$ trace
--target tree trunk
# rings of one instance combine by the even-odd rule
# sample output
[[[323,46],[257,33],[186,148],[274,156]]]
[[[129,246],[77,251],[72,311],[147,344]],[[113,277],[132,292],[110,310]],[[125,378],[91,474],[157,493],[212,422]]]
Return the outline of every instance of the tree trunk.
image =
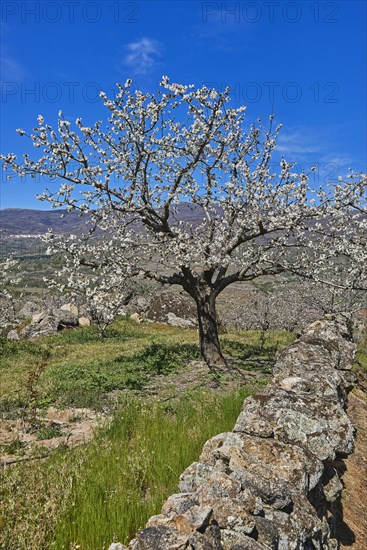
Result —
[[[226,366],[226,362],[222,354],[218,335],[218,331],[216,309],[215,301],[217,297],[212,293],[210,294],[200,294],[196,299],[197,310],[199,329],[200,348],[202,356],[211,370],[223,370]]]

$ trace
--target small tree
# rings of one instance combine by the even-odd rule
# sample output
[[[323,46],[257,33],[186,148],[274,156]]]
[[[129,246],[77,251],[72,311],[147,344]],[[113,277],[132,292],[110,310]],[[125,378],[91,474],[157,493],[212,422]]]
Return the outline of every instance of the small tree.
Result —
[[[13,286],[20,282],[21,278],[19,272],[19,262],[10,255],[0,261],[0,329],[11,323],[15,323],[18,321],[17,314],[19,309],[17,300],[14,298]]]
[[[294,309],[297,315],[295,304],[297,300],[302,303],[303,307],[313,312],[318,317],[326,314],[337,313],[351,314],[367,305],[367,296],[366,292],[355,290],[352,285],[348,288],[344,288],[340,285],[330,284],[310,280],[300,279],[291,282],[283,286],[279,293],[283,301],[285,313],[289,309]]]
[[[164,283],[180,285],[196,302],[202,356],[211,367],[223,368],[225,364],[218,337],[216,303],[217,296],[230,284],[288,271],[314,278],[342,256],[350,262],[350,272],[360,271],[359,284],[364,286],[366,252],[360,235],[366,228],[366,175],[350,174],[348,181],[313,192],[308,183],[308,174],[296,171],[285,159],[279,160],[279,170],[275,171],[272,159],[280,126],[274,128],[272,115],[267,130],[260,121],[244,130],[245,107],[229,108],[230,93],[172,83],[165,76],[156,95],[131,89],[131,81],[119,86],[115,98],[111,100],[102,92],[101,97],[110,114],[105,125],[100,121],[86,126],[79,117],[73,125],[59,113],[58,126],[55,130],[39,115],[38,126],[30,136],[34,146],[44,152],[34,161],[26,154],[21,164],[13,153],[3,157],[5,168],[11,167],[20,175],[44,175],[62,183],[58,190],[47,190],[38,198],[51,202],[53,207],[63,207],[89,214],[98,225],[115,235],[124,247],[107,251],[110,244],[107,239],[105,259],[123,265],[128,243],[135,251],[135,267],[141,275]],[[26,135],[24,130],[18,129],[19,135]],[[351,284],[348,276],[344,285]]]
[[[116,233],[111,239],[107,234],[102,241],[101,235],[98,239],[90,240],[90,234],[82,236],[72,235],[67,236],[54,234],[50,231],[42,238],[48,245],[47,253],[61,253],[64,259],[64,265],[56,274],[56,278],[44,280],[50,287],[54,288],[61,294],[67,293],[86,308],[98,327],[100,335],[104,336],[107,328],[121,311],[122,307],[131,294],[130,280],[134,274],[134,257],[131,257],[131,248],[122,242],[116,242]],[[114,253],[118,245],[118,252],[116,260]],[[126,249],[123,253],[123,245]],[[125,259],[121,263],[121,257]]]

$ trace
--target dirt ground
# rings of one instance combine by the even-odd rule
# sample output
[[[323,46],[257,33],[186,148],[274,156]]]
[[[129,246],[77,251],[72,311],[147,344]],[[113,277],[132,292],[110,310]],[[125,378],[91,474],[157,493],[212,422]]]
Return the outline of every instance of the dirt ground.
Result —
[[[106,419],[106,415],[98,414],[87,408],[57,409],[54,407],[49,407],[46,414],[41,418],[42,424],[46,427],[58,428],[59,434],[50,438],[39,438],[39,430],[30,431],[21,419],[11,420],[3,420],[0,424],[0,445],[5,445],[3,451],[0,447],[0,467],[44,454],[60,446],[65,445],[71,448],[85,443],[91,440],[95,429],[103,423]],[[6,449],[6,445],[18,440],[21,445],[20,452],[9,454]]]
[[[20,418],[13,420],[1,420],[0,425],[0,467],[48,454],[48,452],[61,446],[74,447],[90,441],[96,428],[100,426],[111,418],[108,414],[98,413],[86,408],[78,408],[58,409],[54,407],[49,407],[45,414],[37,418],[45,428],[58,428],[57,432],[48,438],[39,438],[41,429],[28,430],[29,425]],[[241,372],[241,376],[226,380],[221,380],[220,387],[215,381],[208,378],[208,368],[202,361],[192,361],[188,369],[170,376],[160,375],[155,376],[145,389],[145,396],[159,396],[164,402],[173,399],[190,390],[209,389],[213,391],[241,387],[244,383],[250,385],[259,380],[264,379],[264,373],[260,370],[254,372],[250,370]],[[21,448],[11,453],[7,452],[7,446],[15,441],[19,442]]]
[[[341,549],[367,550],[367,393],[364,388],[358,387],[349,395],[348,414],[357,431],[355,452],[343,461],[345,469],[343,476],[344,489],[342,499],[338,524],[338,536]]]

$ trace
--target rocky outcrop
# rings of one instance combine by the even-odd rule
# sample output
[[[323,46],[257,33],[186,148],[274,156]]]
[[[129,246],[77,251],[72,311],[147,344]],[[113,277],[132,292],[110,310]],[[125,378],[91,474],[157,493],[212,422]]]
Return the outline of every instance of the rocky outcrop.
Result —
[[[170,290],[166,290],[152,297],[149,304],[149,307],[145,313],[147,319],[157,322],[162,322],[176,326],[183,327],[195,327],[197,324],[196,315],[197,317],[196,307],[194,302],[186,293]]]
[[[78,316],[79,312],[78,308],[75,304],[69,303],[65,303],[67,304],[63,304],[60,308],[61,310],[68,311],[72,313],[76,316]]]
[[[50,308],[39,311],[40,308],[35,309],[33,303],[27,303],[25,309],[28,316],[31,316],[31,321],[25,327],[11,330],[7,335],[8,340],[13,340],[23,338],[38,338],[36,337],[51,335],[67,327],[88,326],[91,324],[90,318],[85,316],[78,317],[79,311],[75,305],[71,304],[65,304],[58,308]]]
[[[32,317],[32,315],[39,311],[39,305],[34,302],[28,301],[23,305],[18,313],[18,317],[21,319],[26,319]]]
[[[204,445],[199,461],[189,466],[180,477],[179,493],[172,495],[164,504],[160,514],[151,518],[144,530],[140,531],[128,546],[129,550],[156,550],[191,549],[195,550],[306,549],[337,549],[338,543],[335,533],[336,510],[340,510],[340,497],[342,490],[340,460],[353,451],[354,441],[353,427],[345,411],[348,393],[354,382],[352,366],[356,349],[344,320],[330,316],[309,326],[298,340],[278,354],[272,382],[259,394],[246,399],[233,431],[215,436]],[[116,544],[114,548],[127,548]]]
[[[31,323],[20,331],[20,336],[24,338],[33,338],[52,334],[66,327],[73,327],[78,326],[78,317],[70,311],[62,309],[54,308],[55,309],[45,310],[37,314],[33,315]]]

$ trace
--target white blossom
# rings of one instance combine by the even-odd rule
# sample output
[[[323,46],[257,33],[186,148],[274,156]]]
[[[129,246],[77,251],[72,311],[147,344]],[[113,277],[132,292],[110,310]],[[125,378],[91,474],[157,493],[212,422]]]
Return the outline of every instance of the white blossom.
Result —
[[[83,126],[79,118],[75,127],[63,118],[62,113],[56,131],[46,124],[34,131],[30,138],[40,152],[38,159],[18,162],[15,155],[3,156],[4,165],[18,173],[46,175],[61,183],[58,192],[46,190],[40,197],[56,208],[62,207],[88,214],[98,227],[105,231],[106,238],[99,241],[110,275],[125,265],[133,266],[132,273],[143,272],[144,276],[164,283],[181,285],[198,303],[200,337],[204,343],[210,329],[209,317],[213,318],[215,298],[232,282],[253,280],[261,276],[288,273],[348,288],[366,289],[366,196],[367,178],[365,174],[349,174],[347,179],[315,189],[310,185],[307,174],[297,172],[294,165],[283,158],[276,171],[272,160],[281,126],[274,127],[274,116],[270,115],[269,127],[265,128],[261,122],[245,127],[245,106],[230,108],[230,89],[223,92],[171,82],[163,75],[159,94],[144,93],[129,86],[117,85],[117,95],[111,100],[102,92],[101,97],[109,113],[106,122],[97,121],[94,125]],[[340,279],[335,268],[343,262],[345,279]],[[206,301],[210,302],[211,314],[205,318]]]

